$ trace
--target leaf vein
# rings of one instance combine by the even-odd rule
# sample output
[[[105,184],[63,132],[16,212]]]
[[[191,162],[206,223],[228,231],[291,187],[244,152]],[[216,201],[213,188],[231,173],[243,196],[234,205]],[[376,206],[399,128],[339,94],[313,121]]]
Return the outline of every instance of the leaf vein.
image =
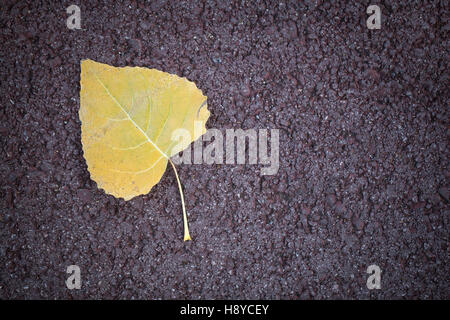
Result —
[[[169,158],[148,136],[139,126],[130,116],[129,114],[111,93],[109,90],[96,74],[94,74],[95,77],[105,90],[108,95],[119,107],[127,117],[130,122],[142,133],[149,143],[151,143],[153,147],[161,153],[161,155],[167,159]]]

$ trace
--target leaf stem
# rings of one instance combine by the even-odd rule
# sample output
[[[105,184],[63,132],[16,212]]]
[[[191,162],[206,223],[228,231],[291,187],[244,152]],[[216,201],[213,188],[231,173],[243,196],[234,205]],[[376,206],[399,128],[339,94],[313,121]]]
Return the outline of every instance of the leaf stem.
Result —
[[[177,181],[180,194],[181,198],[183,214],[184,230],[184,241],[192,240],[190,236],[189,231],[185,206],[184,197],[180,180],[175,166],[169,157],[168,160],[172,166],[173,170],[174,170]]]

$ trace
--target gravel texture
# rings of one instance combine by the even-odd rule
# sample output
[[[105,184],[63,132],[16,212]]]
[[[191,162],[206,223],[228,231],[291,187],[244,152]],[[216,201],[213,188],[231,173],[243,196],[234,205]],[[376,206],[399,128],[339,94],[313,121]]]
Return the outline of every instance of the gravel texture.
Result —
[[[0,298],[5,299],[173,299],[245,298],[250,299],[394,299],[449,299],[449,95],[449,9],[447,1],[311,1],[270,2],[258,1],[152,1],[146,5],[138,1],[2,1],[0,13],[1,64],[0,129],[1,152],[0,173]],[[180,165],[178,169],[185,191],[193,242],[182,242],[183,229],[180,200],[174,173],[168,168],[159,184],[148,194],[126,202],[105,194],[91,181],[82,152],[78,117],[80,60],[87,58],[117,66],[145,66],[185,76],[206,93],[211,114],[208,128],[280,128],[280,169],[275,176],[260,176],[261,165]],[[81,267],[82,290],[68,290],[65,285],[67,266],[75,264]],[[366,29],[366,8],[371,4],[379,4],[382,14],[381,30]],[[382,269],[381,290],[368,290],[366,268],[375,263]],[[66,8],[72,4],[80,5],[82,30],[68,30]]]

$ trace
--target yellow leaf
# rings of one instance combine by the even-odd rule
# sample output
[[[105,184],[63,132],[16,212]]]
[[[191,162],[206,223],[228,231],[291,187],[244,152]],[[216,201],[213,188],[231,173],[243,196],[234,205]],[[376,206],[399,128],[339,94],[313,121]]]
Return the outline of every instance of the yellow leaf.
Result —
[[[84,59],[81,63],[81,84],[79,117],[81,121],[81,138],[84,154],[91,177],[106,193],[128,200],[136,196],[148,193],[160,180],[169,161],[175,172],[182,202],[185,231],[185,240],[190,240],[182,191],[178,175],[170,157],[188,147],[190,143],[206,132],[205,124],[209,117],[209,112],[206,106],[206,98],[194,83],[178,76],[152,69],[137,67],[128,67],[118,68]],[[176,150],[172,148],[180,142],[171,140],[172,132],[181,128],[189,131],[193,140]],[[194,121],[201,121],[201,130],[194,130]]]

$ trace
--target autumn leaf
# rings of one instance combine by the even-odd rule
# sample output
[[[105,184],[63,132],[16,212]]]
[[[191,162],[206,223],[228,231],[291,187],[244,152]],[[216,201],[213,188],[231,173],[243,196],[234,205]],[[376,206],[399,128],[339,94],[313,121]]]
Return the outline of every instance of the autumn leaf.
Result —
[[[191,142],[197,139],[206,132],[205,124],[209,117],[209,112],[206,105],[206,98],[193,82],[181,77],[153,69],[138,67],[115,67],[89,60],[82,60],[81,65],[81,84],[79,117],[81,121],[81,138],[84,155],[91,177],[106,193],[128,200],[136,196],[148,193],[160,180],[166,169],[167,163],[170,162],[175,173],[181,197],[185,232],[184,240],[190,240],[183,194],[177,171],[170,157],[188,147]],[[173,148],[180,145],[180,141],[172,141],[172,132],[177,129],[184,129],[189,131],[192,141],[186,142],[177,149]],[[194,130],[194,121],[201,122],[201,129]]]

